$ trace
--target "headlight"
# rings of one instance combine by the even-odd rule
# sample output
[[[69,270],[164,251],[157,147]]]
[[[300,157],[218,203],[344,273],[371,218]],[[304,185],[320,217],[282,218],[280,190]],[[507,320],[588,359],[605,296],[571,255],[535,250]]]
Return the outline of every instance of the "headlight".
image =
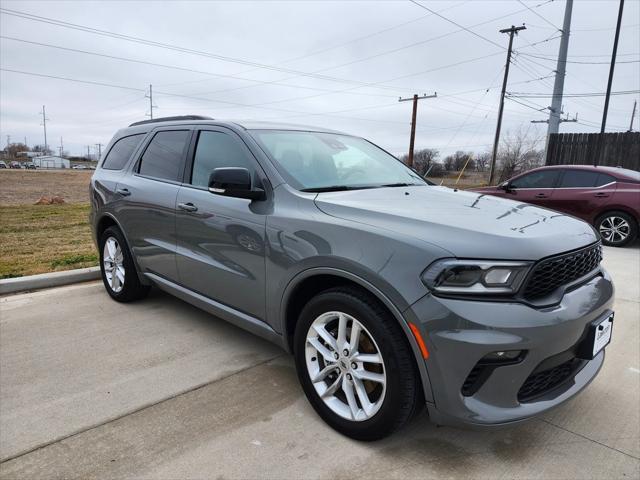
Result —
[[[512,294],[518,291],[532,263],[527,262],[444,259],[435,262],[428,267],[422,275],[422,280],[429,289],[437,293],[450,294]]]

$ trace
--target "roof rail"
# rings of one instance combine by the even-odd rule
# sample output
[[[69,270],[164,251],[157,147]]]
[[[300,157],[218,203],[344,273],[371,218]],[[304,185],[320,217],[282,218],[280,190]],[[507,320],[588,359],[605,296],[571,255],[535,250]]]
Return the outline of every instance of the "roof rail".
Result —
[[[162,117],[154,119],[146,120],[135,122],[129,125],[129,127],[140,125],[160,122],[173,121],[203,120],[213,120],[212,117],[197,115],[185,115],[181,116]]]

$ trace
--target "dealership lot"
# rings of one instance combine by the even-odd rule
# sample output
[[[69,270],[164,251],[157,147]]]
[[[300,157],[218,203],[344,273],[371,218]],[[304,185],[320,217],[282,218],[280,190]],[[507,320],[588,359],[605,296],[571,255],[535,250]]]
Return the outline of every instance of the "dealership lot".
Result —
[[[367,445],[337,435],[318,418],[305,399],[296,378],[292,360],[274,346],[156,290],[148,300],[125,306],[109,299],[99,282],[0,298],[0,478],[419,478],[462,476],[478,478],[637,478],[640,474],[640,285],[640,248],[605,248],[605,263],[616,283],[616,317],[612,340],[602,372],[580,396],[542,417],[516,427],[492,431],[472,431],[433,426],[423,413],[410,427],[385,440]]]

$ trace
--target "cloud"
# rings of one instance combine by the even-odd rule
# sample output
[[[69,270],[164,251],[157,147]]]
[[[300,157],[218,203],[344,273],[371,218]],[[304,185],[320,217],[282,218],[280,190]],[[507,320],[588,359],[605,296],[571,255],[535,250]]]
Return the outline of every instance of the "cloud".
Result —
[[[1,68],[133,88],[138,91],[2,71],[0,78],[0,133],[17,141],[27,135],[29,143],[43,143],[38,110],[47,105],[49,140],[64,137],[65,147],[75,153],[85,152],[87,144],[106,143],[118,128],[144,118],[150,107],[143,92],[153,83],[156,115],[205,114],[219,118],[285,121],[333,128],[364,136],[397,154],[407,151],[411,103],[397,103],[397,97],[438,91],[438,98],[420,101],[416,148],[437,147],[445,154],[458,149],[483,151],[492,143],[505,53],[491,42],[506,46],[508,38],[497,30],[525,22],[528,29],[515,39],[515,50],[545,58],[516,55],[509,79],[510,90],[551,94],[558,44],[557,33],[552,26],[516,2],[428,2],[428,6],[456,22],[491,40],[485,41],[408,2],[21,2],[4,0],[2,8],[76,24],[80,29],[66,28],[2,13],[0,27],[3,36],[66,48],[65,50],[3,38],[0,42]],[[568,64],[565,93],[604,92],[617,12],[617,2],[575,2],[569,53],[573,60],[602,64]],[[627,2],[619,48],[620,60],[637,60],[640,41],[639,2]],[[522,99],[530,108],[507,100],[502,131],[514,130],[532,120],[547,118],[532,105],[548,106],[550,99]],[[602,114],[603,97],[565,98],[565,112],[598,124]],[[608,125],[615,129],[628,127],[634,95],[612,97]],[[638,63],[617,64],[613,90],[639,90]],[[562,25],[564,2],[526,3],[553,25]],[[177,50],[81,31],[87,27],[176,46]],[[596,127],[572,123],[561,125],[561,131],[598,131]],[[544,133],[545,125],[534,127]]]

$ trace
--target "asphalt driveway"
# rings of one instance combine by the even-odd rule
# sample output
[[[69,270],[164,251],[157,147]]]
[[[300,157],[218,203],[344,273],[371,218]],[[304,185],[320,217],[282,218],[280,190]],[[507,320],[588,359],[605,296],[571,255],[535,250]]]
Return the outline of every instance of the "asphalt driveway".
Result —
[[[605,248],[605,263],[617,285],[616,320],[603,371],[581,395],[549,414],[516,427],[492,431],[469,431],[431,425],[424,414],[408,428],[388,439],[368,444],[344,438],[327,427],[311,409],[298,385],[292,359],[272,345],[156,290],[147,300],[126,306],[111,301],[98,282],[0,298],[0,478],[366,478],[640,478],[640,248],[626,249]]]

